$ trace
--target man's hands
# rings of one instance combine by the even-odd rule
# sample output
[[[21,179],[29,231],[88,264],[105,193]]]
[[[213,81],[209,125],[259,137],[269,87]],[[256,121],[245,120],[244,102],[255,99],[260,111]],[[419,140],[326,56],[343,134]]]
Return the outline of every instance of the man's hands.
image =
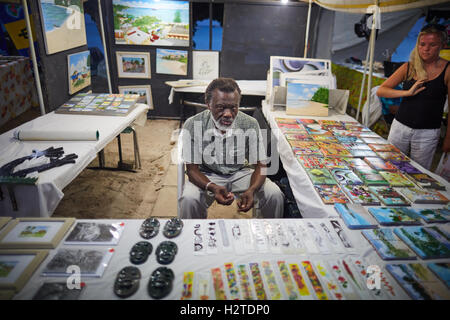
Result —
[[[209,188],[214,194],[215,200],[220,204],[228,206],[232,204],[236,196],[225,187],[213,184]],[[250,189],[242,193],[240,197],[237,201],[238,211],[245,212],[249,211],[253,207],[254,203],[254,192]]]
[[[231,205],[233,202],[235,197],[233,193],[228,191],[225,187],[214,184],[210,186],[210,188],[214,194],[215,199],[219,204],[226,205]]]
[[[241,194],[240,199],[237,200],[238,211],[246,212],[250,210],[254,205],[254,195],[253,191],[249,190],[248,190]]]

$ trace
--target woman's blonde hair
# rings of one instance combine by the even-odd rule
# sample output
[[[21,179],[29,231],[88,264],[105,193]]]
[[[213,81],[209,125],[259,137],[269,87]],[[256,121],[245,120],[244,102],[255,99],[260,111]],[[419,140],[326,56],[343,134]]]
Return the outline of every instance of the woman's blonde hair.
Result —
[[[424,27],[419,34],[417,38],[416,44],[413,50],[410,55],[410,65],[408,69],[407,79],[411,80],[414,78],[418,79],[418,80],[427,78],[427,73],[423,66],[423,62],[419,54],[418,50],[420,38],[423,35],[435,33],[440,37],[443,47],[447,40],[447,35],[446,31],[441,30],[441,28],[433,25],[429,25]]]

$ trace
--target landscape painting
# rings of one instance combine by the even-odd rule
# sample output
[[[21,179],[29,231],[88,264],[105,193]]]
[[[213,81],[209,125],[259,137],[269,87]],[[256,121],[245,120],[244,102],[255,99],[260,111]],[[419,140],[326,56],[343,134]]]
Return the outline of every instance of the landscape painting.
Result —
[[[151,78],[150,52],[122,52],[116,51],[117,66],[118,74],[119,78]]]
[[[82,0],[39,0],[39,9],[41,17],[41,23],[43,27],[44,40],[47,54],[52,54],[88,44],[87,43],[83,6]]]
[[[153,103],[152,99],[151,86],[149,85],[140,85],[142,86],[136,85],[138,86],[119,86],[119,93],[124,94],[137,94],[140,96],[137,102],[149,105],[150,109],[153,109]]]
[[[161,49],[157,49],[156,69],[156,73],[164,74],[183,75],[187,75],[188,55],[188,51],[180,50]]]
[[[287,82],[286,110],[286,114],[295,115],[327,116],[328,116],[328,99],[329,91],[325,84],[302,83],[295,81]]]
[[[182,47],[188,47],[190,41],[189,20],[189,1],[146,0],[113,0],[113,12],[115,40],[116,44],[141,45],[173,46]]]
[[[68,56],[68,66],[69,88],[69,94],[73,94],[90,85],[91,85],[90,57],[90,51],[85,51],[69,55]]]

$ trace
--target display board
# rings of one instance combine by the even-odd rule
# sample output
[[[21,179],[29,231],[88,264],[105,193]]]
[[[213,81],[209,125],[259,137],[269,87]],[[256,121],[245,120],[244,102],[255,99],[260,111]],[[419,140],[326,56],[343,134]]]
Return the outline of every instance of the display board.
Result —
[[[141,96],[137,94],[110,94],[106,93],[94,94],[80,93],[72,98],[55,111],[55,113],[74,114],[102,115],[109,116],[125,116],[134,109],[136,103]]]

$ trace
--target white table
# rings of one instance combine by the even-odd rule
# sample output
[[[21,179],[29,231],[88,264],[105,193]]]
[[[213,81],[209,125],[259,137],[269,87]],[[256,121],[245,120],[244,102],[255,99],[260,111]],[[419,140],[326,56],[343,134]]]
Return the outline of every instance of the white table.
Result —
[[[140,104],[126,116],[107,116],[60,114],[53,112],[39,117],[1,135],[0,136],[0,166],[18,158],[31,154],[33,149],[44,150],[52,146],[57,147],[63,147],[65,155],[73,153],[78,155],[76,163],[63,165],[40,173],[36,185],[14,185],[14,191],[18,206],[18,211],[13,210],[6,185],[1,185],[4,199],[0,203],[0,216],[8,216],[19,217],[26,216],[30,217],[51,216],[64,195],[62,189],[80,174],[102,149],[126,128],[132,124],[144,125],[149,107],[144,104]],[[19,141],[13,137],[14,131],[24,129],[83,131],[88,130],[99,130],[99,137],[98,141]]]
[[[372,247],[363,237],[360,231],[347,229],[343,221],[339,220],[354,248],[353,250],[340,253],[332,252],[326,255],[318,253],[290,254],[284,253],[262,252],[256,245],[252,253],[242,254],[237,254],[233,242],[231,251],[225,251],[222,243],[221,230],[218,226],[219,220],[207,219],[209,220],[183,220],[184,226],[181,235],[170,240],[176,243],[178,247],[178,252],[173,262],[166,266],[174,271],[175,277],[171,293],[164,299],[171,300],[179,300],[183,290],[183,272],[194,272],[194,278],[201,272],[211,272],[212,268],[221,268],[223,281],[226,288],[228,287],[224,267],[225,263],[233,263],[236,272],[237,265],[257,262],[262,273],[261,262],[269,261],[276,276],[276,281],[283,294],[283,299],[287,299],[277,267],[277,261],[300,264],[303,260],[316,261],[327,261],[332,264],[338,259],[358,258],[362,257],[367,263],[379,265],[382,269],[385,263],[378,256]],[[132,265],[129,260],[129,252],[134,244],[143,240],[139,235],[139,228],[143,220],[76,220],[78,221],[104,223],[116,223],[124,222],[125,228],[118,245],[114,247],[115,253],[101,278],[94,278],[82,277],[81,281],[86,282],[86,287],[79,299],[84,300],[104,300],[119,299],[113,292],[114,281],[119,271],[126,266]],[[153,246],[153,250],[146,262],[137,266],[141,272],[140,287],[136,293],[128,299],[137,300],[147,300],[152,299],[147,292],[147,288],[151,273],[158,267],[162,266],[156,260],[155,252],[159,243],[168,239],[163,236],[162,231],[164,225],[167,220],[160,219],[161,229],[156,237],[148,240]],[[218,250],[216,254],[194,255],[194,225],[198,223],[207,223],[215,221],[218,241]],[[31,299],[44,282],[64,282],[67,278],[59,277],[44,277],[40,275],[47,264],[56,253],[58,248],[81,247],[70,245],[64,245],[64,238],[56,249],[51,250],[44,262],[40,265],[23,289],[13,299],[26,300]],[[291,224],[299,222],[303,224],[311,221],[315,224],[328,221],[328,219],[272,219],[268,220],[256,219],[261,223],[265,222]],[[406,294],[386,271],[382,270],[397,293],[396,299],[409,299]],[[226,219],[228,238],[232,240],[230,230],[234,222],[249,223],[254,219]],[[210,286],[210,297],[214,300],[214,291],[211,279]],[[101,246],[91,246],[86,246],[92,250]],[[194,279],[194,288],[198,285]],[[198,290],[194,289],[194,294]]]
[[[284,108],[277,108],[273,110],[265,100],[262,103],[262,111],[272,130],[274,136],[277,141],[277,149],[284,168],[287,174],[292,191],[302,215],[305,218],[324,218],[338,216],[333,205],[325,205],[315,190],[305,170],[295,157],[291,147],[284,135],[278,128],[275,118],[301,118],[321,120],[352,121],[356,121],[355,119],[346,114],[339,114],[330,108],[328,117],[296,116],[286,115]],[[428,174],[446,186],[447,192],[443,192],[445,196],[450,199],[450,185],[446,180],[424,168],[417,163],[411,160],[415,167]],[[412,207],[427,207],[431,208],[436,207],[442,207],[442,205],[424,205],[413,204]]]

